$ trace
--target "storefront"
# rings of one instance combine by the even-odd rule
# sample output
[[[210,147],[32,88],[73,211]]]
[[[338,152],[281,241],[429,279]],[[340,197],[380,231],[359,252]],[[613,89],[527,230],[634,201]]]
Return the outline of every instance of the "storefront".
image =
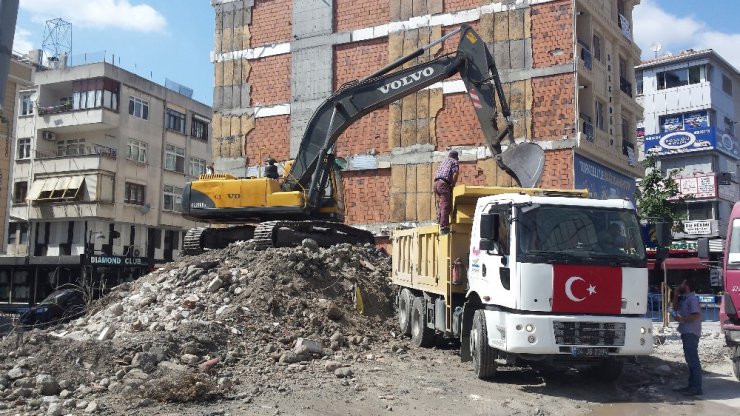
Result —
[[[101,256],[90,256],[88,261],[84,255],[74,256],[4,257],[0,257],[0,312],[15,312],[20,308],[25,308],[40,302],[57,288],[66,285],[90,286],[98,295],[124,282],[132,281],[149,272],[150,268],[148,259],[143,257]]]

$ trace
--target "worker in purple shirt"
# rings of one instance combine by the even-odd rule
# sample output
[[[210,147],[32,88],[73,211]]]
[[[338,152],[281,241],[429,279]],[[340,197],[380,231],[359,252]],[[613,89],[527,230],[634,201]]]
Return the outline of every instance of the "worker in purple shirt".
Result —
[[[675,291],[673,301],[673,308],[676,312],[673,316],[676,321],[679,322],[678,331],[681,335],[685,359],[689,370],[689,376],[688,385],[685,387],[672,389],[675,391],[681,392],[688,396],[702,395],[702,372],[698,349],[699,341],[701,334],[701,313],[699,300],[695,293],[695,282],[690,279],[685,279]]]
[[[459,170],[458,152],[452,149],[446,159],[440,163],[435,172],[433,188],[437,201],[437,218],[440,228],[440,235],[449,234],[449,218],[452,206],[452,190],[457,182]]]

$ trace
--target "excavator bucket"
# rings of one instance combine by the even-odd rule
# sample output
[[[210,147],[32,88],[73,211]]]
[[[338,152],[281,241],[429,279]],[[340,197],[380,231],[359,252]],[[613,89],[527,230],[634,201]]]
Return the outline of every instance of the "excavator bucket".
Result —
[[[544,151],[540,146],[532,142],[524,142],[514,145],[510,145],[507,150],[496,156],[497,162],[499,166],[510,174],[518,182],[519,186],[526,188],[536,187],[544,171],[544,162],[545,158]]]

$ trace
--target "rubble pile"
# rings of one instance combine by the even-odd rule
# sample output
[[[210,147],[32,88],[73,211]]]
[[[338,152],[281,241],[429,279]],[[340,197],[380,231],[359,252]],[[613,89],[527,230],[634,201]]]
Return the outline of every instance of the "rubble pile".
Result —
[[[246,242],[176,261],[135,281],[121,285],[92,305],[87,315],[69,323],[46,330],[13,333],[0,342],[0,409],[43,411],[52,414],[102,411],[110,399],[143,406],[152,401],[189,402],[231,395],[252,396],[273,388],[280,391],[290,388],[285,381],[304,377],[342,379],[352,376],[351,362],[367,359],[372,345],[391,340],[394,326],[393,292],[388,282],[391,258],[371,245],[355,246],[345,244],[323,249],[308,239],[299,247],[256,251]]]

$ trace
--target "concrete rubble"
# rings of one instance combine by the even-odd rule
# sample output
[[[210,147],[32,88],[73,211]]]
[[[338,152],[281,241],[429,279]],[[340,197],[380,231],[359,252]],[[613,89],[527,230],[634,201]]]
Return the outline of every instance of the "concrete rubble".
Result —
[[[300,247],[255,251],[243,242],[171,263],[133,282],[121,285],[93,303],[87,315],[72,322],[44,330],[23,331],[18,328],[0,342],[0,411],[48,415],[113,413],[155,402],[193,402],[235,396],[248,399],[267,391],[290,391],[290,379],[316,382],[325,377],[352,379],[352,364],[367,357],[371,346],[391,340],[394,328],[393,292],[388,282],[391,258],[373,246],[340,245],[321,250],[309,239]],[[362,298],[362,312],[358,311],[357,288]]]

